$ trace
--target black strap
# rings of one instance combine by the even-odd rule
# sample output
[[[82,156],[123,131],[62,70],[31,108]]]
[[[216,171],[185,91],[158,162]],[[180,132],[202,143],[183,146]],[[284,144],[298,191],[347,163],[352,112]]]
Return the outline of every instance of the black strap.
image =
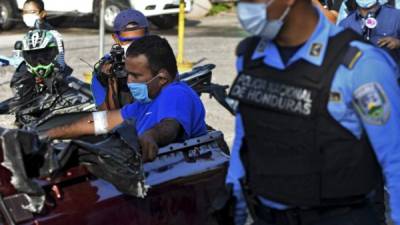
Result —
[[[327,75],[323,81],[322,86],[324,91],[330,92],[332,83],[336,73],[337,69],[340,65],[351,65],[353,60],[347,61],[354,56],[355,48],[351,48],[350,43],[355,40],[359,40],[364,41],[360,35],[349,29],[346,29],[340,33],[335,36],[330,38],[327,49],[328,49],[327,53],[324,59],[323,66],[324,70],[322,73],[323,75]],[[320,105],[319,112],[323,114],[326,113],[330,115],[327,111],[326,106],[328,104],[330,95],[327,92],[326,94],[322,94],[324,97],[322,104]]]
[[[243,48],[243,69],[250,67],[254,62],[253,63],[252,57],[257,47],[261,40],[261,37],[257,36],[253,36],[246,39],[242,42],[240,46]]]
[[[345,66],[349,69],[351,69],[353,68],[355,64],[361,56],[362,55],[362,51],[358,48],[357,47],[349,46],[349,47],[346,53],[343,58],[342,63]]]
[[[310,224],[314,224],[322,219],[339,217],[351,214],[354,210],[358,210],[364,208],[369,207],[368,201],[364,198],[360,203],[351,205],[343,206],[337,206],[325,207],[309,209],[304,209],[296,208],[285,210],[278,210],[263,206],[260,204],[254,206],[255,218],[262,221],[273,224],[280,225],[291,225]]]
[[[348,66],[356,53],[357,55],[357,48],[349,46],[353,40],[363,41],[363,38],[358,34],[350,29],[346,29],[340,33],[335,36],[330,38],[328,45],[328,50],[323,63],[325,65],[331,65],[324,68],[330,69],[334,69],[336,72],[337,67],[342,64]],[[335,64],[335,66],[331,66]]]

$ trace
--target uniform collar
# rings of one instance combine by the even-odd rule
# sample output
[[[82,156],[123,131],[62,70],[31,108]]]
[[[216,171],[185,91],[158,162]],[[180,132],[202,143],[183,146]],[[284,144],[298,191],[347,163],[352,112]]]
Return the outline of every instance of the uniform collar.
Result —
[[[325,17],[322,12],[318,8],[317,10],[319,15],[319,19],[318,23],[314,32],[307,42],[303,45],[293,57],[289,60],[288,65],[284,65],[280,56],[279,51],[276,45],[272,41],[268,40],[261,40],[252,57],[253,60],[258,59],[264,56],[264,63],[270,66],[274,67],[278,69],[284,69],[288,66],[301,59],[303,59],[314,65],[319,66],[322,64],[326,51],[329,38],[331,33],[331,29],[333,26]]]

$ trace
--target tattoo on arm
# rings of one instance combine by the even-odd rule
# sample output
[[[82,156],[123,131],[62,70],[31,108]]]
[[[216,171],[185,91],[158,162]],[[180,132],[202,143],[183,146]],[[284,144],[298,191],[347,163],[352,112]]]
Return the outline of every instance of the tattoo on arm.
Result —
[[[160,146],[164,146],[176,141],[176,139],[182,135],[184,131],[182,127],[179,123],[179,122],[174,119],[164,119],[159,123],[152,128],[145,132],[144,135],[151,135],[157,143]]]

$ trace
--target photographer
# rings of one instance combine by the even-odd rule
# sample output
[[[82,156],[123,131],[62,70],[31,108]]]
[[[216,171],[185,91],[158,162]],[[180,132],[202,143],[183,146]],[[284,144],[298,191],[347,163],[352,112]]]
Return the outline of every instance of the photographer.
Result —
[[[116,44],[112,48],[109,54],[103,57],[96,65],[93,73],[91,85],[92,93],[97,107],[102,110],[108,109],[106,110],[118,109],[127,104],[132,102],[133,100],[126,85],[126,76],[124,73],[124,64],[125,52],[132,42],[148,34],[148,22],[145,16],[141,12],[131,9],[127,9],[118,14],[114,22],[114,32],[112,36]]]
[[[398,63],[400,59],[400,11],[387,5],[383,5],[377,0],[356,0],[357,9],[339,24],[343,27],[352,29],[363,36],[365,40],[372,42],[376,46],[383,48],[388,51]]]

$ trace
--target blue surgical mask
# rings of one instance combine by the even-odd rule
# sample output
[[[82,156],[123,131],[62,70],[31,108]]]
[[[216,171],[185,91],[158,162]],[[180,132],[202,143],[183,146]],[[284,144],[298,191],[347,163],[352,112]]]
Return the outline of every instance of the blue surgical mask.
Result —
[[[275,20],[268,20],[267,14],[267,10],[270,5],[275,1],[271,0],[268,4],[262,3],[255,3],[239,2],[237,9],[237,14],[240,22],[242,26],[245,30],[253,35],[257,35],[270,40],[274,39],[282,28],[284,24],[284,20],[290,11],[290,7],[288,7],[280,18]]]
[[[148,94],[148,83],[149,83],[155,79],[158,75],[154,77],[148,82],[146,83],[137,83],[133,82],[131,83],[127,83],[127,85],[134,99],[139,102],[144,103],[148,103],[152,101]]]
[[[379,1],[377,0],[356,0],[356,4],[361,8],[369,8],[379,3]]]

